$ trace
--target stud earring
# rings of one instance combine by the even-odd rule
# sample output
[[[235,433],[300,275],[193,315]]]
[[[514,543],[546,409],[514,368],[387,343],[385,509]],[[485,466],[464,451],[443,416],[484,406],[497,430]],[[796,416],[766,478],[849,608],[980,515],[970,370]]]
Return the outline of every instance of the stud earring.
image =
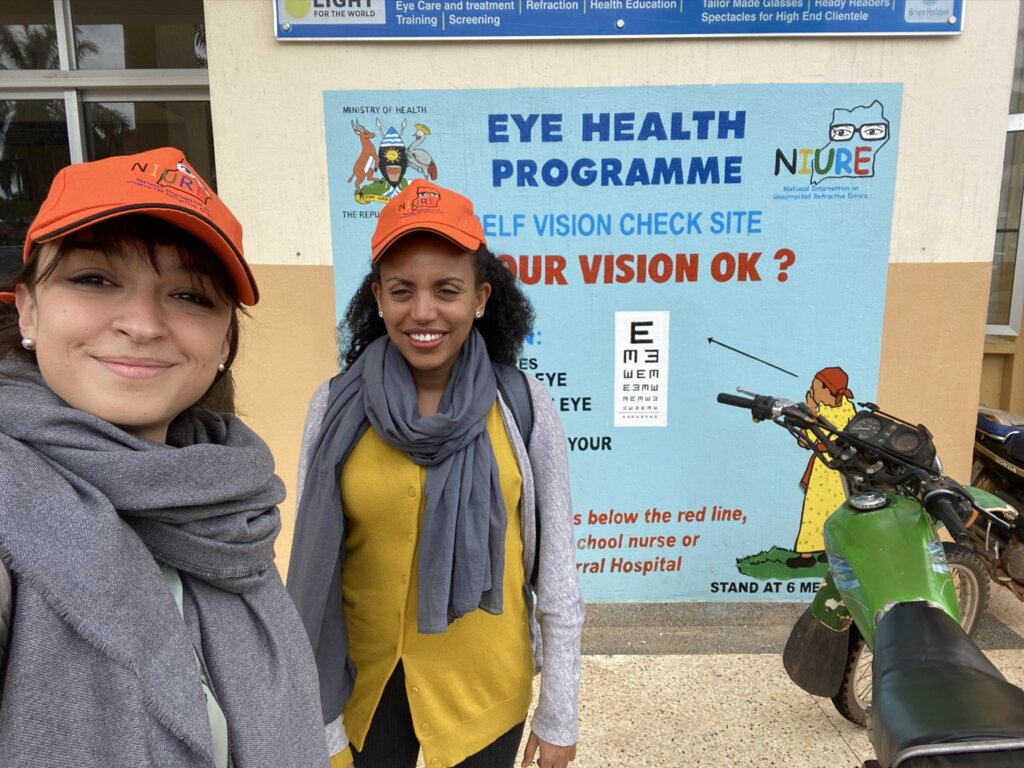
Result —
[[[222,362],[218,364],[218,372],[222,373],[226,371],[226,367],[225,363]]]
[[[385,317],[382,309],[378,309],[378,316],[381,318]]]
[[[476,319],[480,319],[483,315],[483,311],[479,309],[475,311],[475,315]]]
[[[27,337],[23,337],[21,341],[21,346],[26,350],[31,351],[35,351],[35,341],[32,339]]]

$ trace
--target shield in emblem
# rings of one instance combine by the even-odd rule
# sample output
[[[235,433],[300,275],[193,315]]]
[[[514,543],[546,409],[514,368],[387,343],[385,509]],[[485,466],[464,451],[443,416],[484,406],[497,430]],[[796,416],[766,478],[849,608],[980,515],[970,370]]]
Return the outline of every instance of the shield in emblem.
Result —
[[[405,143],[401,136],[395,128],[391,127],[386,132],[378,148],[379,167],[384,173],[385,179],[391,188],[386,194],[389,197],[395,197],[400,191],[400,185],[408,165],[407,151]]]

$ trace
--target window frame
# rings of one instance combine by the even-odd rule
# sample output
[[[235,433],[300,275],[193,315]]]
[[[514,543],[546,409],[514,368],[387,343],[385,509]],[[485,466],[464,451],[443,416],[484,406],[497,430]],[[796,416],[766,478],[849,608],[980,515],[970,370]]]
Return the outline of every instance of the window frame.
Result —
[[[77,69],[74,60],[74,32],[72,23],[71,0],[52,0],[58,46],[59,70],[4,70],[0,99],[64,99],[68,131],[69,155],[72,163],[83,162],[86,158],[84,103],[108,101],[210,101],[208,69]]]
[[[1024,237],[1019,236],[1024,234],[1024,195],[1022,195],[1019,221],[1021,225],[1018,238],[1013,271],[1013,285],[1010,298],[1008,324],[994,324],[986,323],[985,334],[993,336],[1019,336],[1021,331],[1022,314],[1024,316]],[[1024,132],[1024,113],[1009,115],[1006,130],[1007,135]]]

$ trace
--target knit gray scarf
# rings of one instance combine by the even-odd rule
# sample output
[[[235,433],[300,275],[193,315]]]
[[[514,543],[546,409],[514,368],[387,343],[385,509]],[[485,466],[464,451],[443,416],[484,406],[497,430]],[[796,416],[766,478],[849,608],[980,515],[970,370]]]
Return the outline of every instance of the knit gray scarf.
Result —
[[[406,453],[416,464],[427,467],[424,510],[418,544],[417,624],[419,633],[444,633],[451,621],[478,608],[494,614],[501,614],[506,516],[496,461],[486,429],[485,417],[497,398],[497,384],[482,336],[474,328],[464,344],[435,415],[420,417],[412,371],[386,335],[371,343],[351,367],[330,382],[328,406],[312,454],[299,503],[287,585],[309,632],[318,666],[326,723],[339,716],[352,688],[355,673],[347,656],[347,630],[342,609],[341,572],[344,556],[340,476],[344,462],[369,425],[386,443]]]
[[[323,766],[326,754],[313,669],[304,633],[274,566],[274,542],[280,526],[277,505],[285,495],[266,444],[232,415],[198,420],[180,419],[171,426],[166,445],[134,437],[108,422],[68,406],[45,385],[34,366],[8,357],[0,361],[0,554],[12,567],[16,580],[44,593],[80,635],[135,672],[164,725],[201,755],[209,753],[205,707],[194,712],[202,696],[193,653],[197,641],[228,723],[234,766]],[[186,624],[181,620],[155,560],[178,568],[184,587]],[[137,722],[136,712],[82,711],[80,716],[105,721]],[[52,648],[47,652],[74,654],[74,648]]]

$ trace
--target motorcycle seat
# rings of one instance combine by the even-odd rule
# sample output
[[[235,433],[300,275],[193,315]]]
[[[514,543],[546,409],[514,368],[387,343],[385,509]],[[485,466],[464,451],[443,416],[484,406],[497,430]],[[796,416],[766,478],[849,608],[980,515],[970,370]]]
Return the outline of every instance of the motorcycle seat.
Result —
[[[1015,432],[1006,437],[1004,445],[1008,457],[1014,462],[1019,464],[1024,462],[1024,432]]]
[[[976,428],[983,433],[1001,441],[1013,434],[1024,431],[1024,417],[1004,410],[992,408],[985,406],[979,406],[976,421]]]
[[[960,765],[955,755],[967,756],[981,752],[1013,753],[1019,764],[1024,764],[1024,691],[1007,682],[954,619],[943,611],[920,601],[894,606],[879,622],[874,641],[872,708],[869,717],[870,734],[880,766],[933,765],[931,761],[917,762],[928,755],[936,755],[936,765]]]

